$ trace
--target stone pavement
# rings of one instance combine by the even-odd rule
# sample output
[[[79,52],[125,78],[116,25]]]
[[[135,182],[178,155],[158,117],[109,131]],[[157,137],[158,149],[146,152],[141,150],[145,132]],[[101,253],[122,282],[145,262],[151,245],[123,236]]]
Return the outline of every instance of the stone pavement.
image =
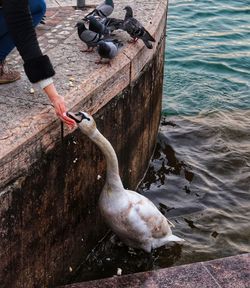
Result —
[[[47,7],[49,8],[56,7],[60,7],[71,6],[73,7],[77,5],[77,0],[46,0]],[[89,8],[93,6],[95,6],[101,2],[102,1],[94,0],[85,0],[85,6]]]
[[[236,256],[230,257],[204,262],[196,263],[158,270],[133,274],[117,277],[117,276],[110,278],[87,282],[68,285],[60,288],[246,288],[250,287],[250,253]]]

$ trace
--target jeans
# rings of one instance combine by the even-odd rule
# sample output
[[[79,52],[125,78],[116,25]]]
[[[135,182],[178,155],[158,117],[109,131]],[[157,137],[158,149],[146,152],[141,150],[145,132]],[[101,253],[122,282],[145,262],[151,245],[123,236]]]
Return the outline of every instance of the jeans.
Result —
[[[0,7],[0,62],[4,60],[7,56],[15,47],[14,41],[8,31],[8,30],[4,17],[2,9]],[[46,10],[46,5],[45,0],[29,0],[29,6],[33,21],[33,23],[34,27],[38,25],[45,14]]]

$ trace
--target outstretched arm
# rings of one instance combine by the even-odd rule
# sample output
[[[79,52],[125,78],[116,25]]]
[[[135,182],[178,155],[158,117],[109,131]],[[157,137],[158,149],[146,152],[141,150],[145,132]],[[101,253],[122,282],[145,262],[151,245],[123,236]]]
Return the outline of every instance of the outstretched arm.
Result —
[[[29,8],[29,4],[28,0],[2,0],[4,16],[10,33],[19,52],[24,62],[24,70],[29,80],[33,83],[42,82],[42,87],[54,106],[56,113],[63,122],[72,127],[76,124],[73,120],[65,115],[66,110],[63,98],[57,92],[51,77],[54,76],[55,72],[48,56],[43,54],[39,46],[31,15]],[[49,81],[43,81],[49,79]]]

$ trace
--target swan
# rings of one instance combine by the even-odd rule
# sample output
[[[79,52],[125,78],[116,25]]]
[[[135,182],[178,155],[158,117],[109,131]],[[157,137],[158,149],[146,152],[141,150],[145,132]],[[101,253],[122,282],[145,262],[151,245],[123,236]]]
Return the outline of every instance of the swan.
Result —
[[[143,250],[149,253],[154,249],[173,241],[182,242],[184,240],[172,234],[171,228],[172,224],[157,208],[149,199],[134,191],[124,189],[119,173],[118,160],[115,152],[109,141],[100,133],[92,116],[85,112],[67,112],[68,116],[76,121],[81,131],[86,135],[100,148],[106,159],[106,180],[99,199],[99,208],[104,219],[107,224],[111,229],[120,239],[124,243],[130,247]]]

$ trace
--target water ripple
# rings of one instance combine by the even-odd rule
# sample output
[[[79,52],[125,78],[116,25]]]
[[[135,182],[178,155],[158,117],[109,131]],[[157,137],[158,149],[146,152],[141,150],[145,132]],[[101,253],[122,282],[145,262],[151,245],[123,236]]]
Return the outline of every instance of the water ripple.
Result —
[[[249,50],[250,36],[249,28],[250,26],[250,4],[245,1],[198,1],[192,0],[188,1],[176,0],[170,1],[167,32],[166,49],[165,76],[163,109],[168,115],[187,114],[198,113],[203,110],[219,109],[250,109],[249,93],[250,79],[250,54]]]
[[[174,232],[187,240],[180,254],[174,265],[207,260],[241,253],[250,252],[249,238],[250,200],[250,91],[250,54],[249,50],[250,36],[250,2],[242,0],[235,1],[231,0],[216,1],[212,0],[170,0],[167,32],[163,108],[163,115],[167,116],[161,126],[157,147],[146,177],[139,190],[152,200],[164,214],[177,224]],[[167,267],[167,262],[160,255],[156,262],[159,267]]]
[[[166,216],[177,223],[175,232],[188,241],[183,247],[182,253],[176,264],[181,264],[217,258],[246,252],[250,252],[249,239],[250,233],[249,220],[250,212],[249,208],[250,202],[249,188],[250,178],[250,110],[239,110],[235,111],[212,111],[194,116],[174,116],[165,118],[162,123],[155,153],[150,165],[149,171],[140,187],[140,191],[154,202]]]

